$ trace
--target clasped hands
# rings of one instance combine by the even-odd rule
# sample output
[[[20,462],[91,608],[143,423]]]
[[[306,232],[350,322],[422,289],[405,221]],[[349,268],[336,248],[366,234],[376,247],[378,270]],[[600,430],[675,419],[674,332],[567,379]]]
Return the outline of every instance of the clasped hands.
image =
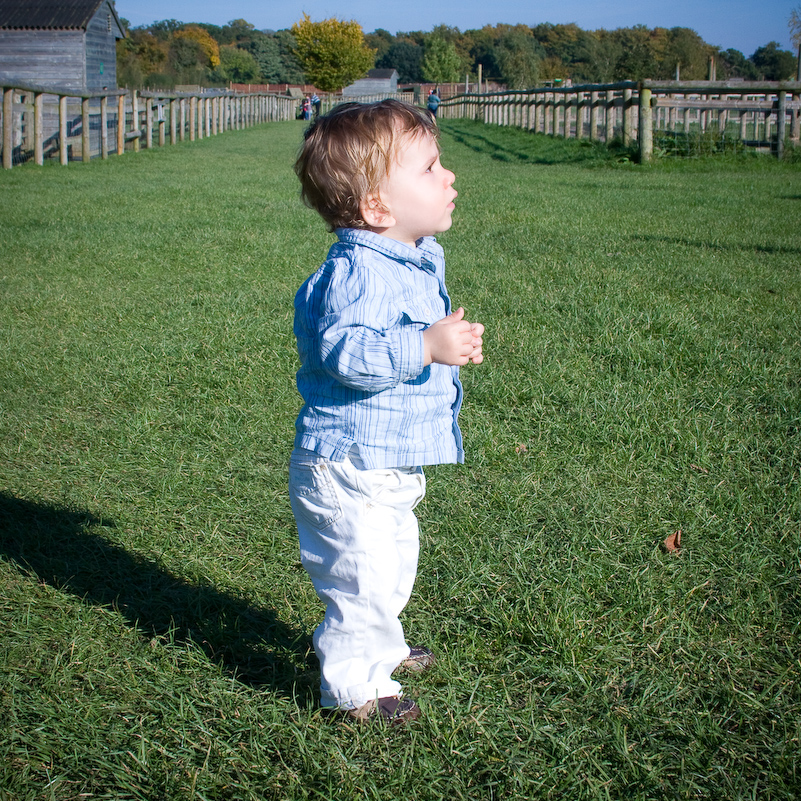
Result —
[[[470,362],[477,365],[484,361],[482,352],[484,327],[481,323],[471,323],[464,319],[465,313],[464,308],[460,307],[449,315],[435,322],[423,332],[425,365],[437,363],[455,366],[462,366]]]

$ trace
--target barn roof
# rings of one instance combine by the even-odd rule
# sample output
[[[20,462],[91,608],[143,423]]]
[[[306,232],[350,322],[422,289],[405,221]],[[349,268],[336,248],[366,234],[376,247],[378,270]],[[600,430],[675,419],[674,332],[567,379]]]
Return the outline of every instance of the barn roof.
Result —
[[[0,29],[85,29],[99,8],[106,0],[0,0]],[[108,3],[121,30],[122,26],[116,13],[113,2]]]

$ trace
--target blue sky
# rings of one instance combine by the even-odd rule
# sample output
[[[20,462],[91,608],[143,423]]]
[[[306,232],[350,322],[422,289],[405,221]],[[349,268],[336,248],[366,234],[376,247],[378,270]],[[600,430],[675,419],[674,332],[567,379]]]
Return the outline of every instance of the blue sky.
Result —
[[[427,31],[442,23],[463,30],[501,23],[535,25],[541,22],[562,23],[574,22],[584,29],[629,27],[638,24],[671,28],[678,26],[692,28],[707,42],[725,49],[734,48],[749,56],[760,46],[774,40],[786,49],[792,49],[787,22],[793,7],[801,7],[801,0],[618,0],[611,2],[593,0],[541,0],[537,3],[512,0],[445,0],[434,4],[427,0],[405,0],[399,4],[372,0],[227,0],[116,0],[117,12],[134,26],[164,19],[176,19],[183,22],[204,22],[221,25],[233,19],[243,18],[260,29],[287,29],[306,12],[315,21],[331,17],[357,20],[367,33],[381,27],[393,33],[416,30]]]

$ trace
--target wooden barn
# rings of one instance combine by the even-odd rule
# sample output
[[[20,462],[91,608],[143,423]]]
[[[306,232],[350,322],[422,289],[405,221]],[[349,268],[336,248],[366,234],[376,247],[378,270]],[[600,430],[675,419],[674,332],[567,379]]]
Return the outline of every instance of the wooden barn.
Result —
[[[349,86],[343,88],[342,93],[344,97],[366,96],[373,95],[398,93],[398,72],[394,69],[371,69],[365,78],[358,80]]]
[[[116,89],[116,40],[126,36],[112,0],[0,0],[0,85],[27,84],[80,93]]]

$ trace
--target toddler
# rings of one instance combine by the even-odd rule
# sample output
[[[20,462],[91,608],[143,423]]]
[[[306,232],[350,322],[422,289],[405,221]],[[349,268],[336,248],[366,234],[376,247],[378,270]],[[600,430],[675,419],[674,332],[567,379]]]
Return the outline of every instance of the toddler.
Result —
[[[420,717],[418,704],[403,695],[397,676],[404,670],[424,670],[434,663],[434,654],[424,646],[408,647],[399,617],[410,596],[417,571],[419,540],[415,508],[426,492],[423,465],[463,462],[462,438],[456,421],[462,399],[458,366],[482,362],[483,325],[466,321],[462,307],[452,312],[444,281],[444,255],[433,235],[450,229],[455,197],[454,175],[440,164],[437,127],[427,111],[391,99],[371,104],[346,103],[317,118],[308,129],[295,167],[304,201],[321,215],[337,238],[322,266],[302,285],[296,296],[294,329],[301,363],[296,382],[304,403],[296,423],[296,436],[289,471],[290,498],[299,534],[301,560],[326,608],[324,619],[314,633],[314,646],[321,665],[321,706],[361,721],[375,719],[397,726]]]

